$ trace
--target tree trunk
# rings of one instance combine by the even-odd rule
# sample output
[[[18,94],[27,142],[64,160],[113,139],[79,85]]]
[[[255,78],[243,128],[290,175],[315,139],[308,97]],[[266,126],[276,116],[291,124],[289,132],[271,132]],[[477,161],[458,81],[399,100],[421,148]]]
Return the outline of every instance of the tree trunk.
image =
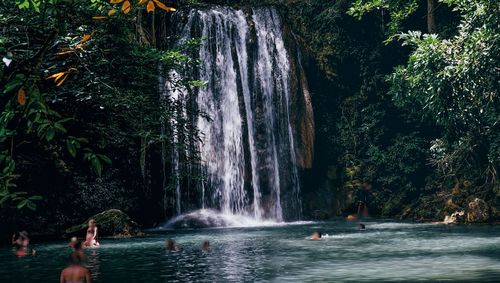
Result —
[[[435,33],[437,32],[436,27],[435,16],[436,0],[427,0],[427,25],[428,33]]]

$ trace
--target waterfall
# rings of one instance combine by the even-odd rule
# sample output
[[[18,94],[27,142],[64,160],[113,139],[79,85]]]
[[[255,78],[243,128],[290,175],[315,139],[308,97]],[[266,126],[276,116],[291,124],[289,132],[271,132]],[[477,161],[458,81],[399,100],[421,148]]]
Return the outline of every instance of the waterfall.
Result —
[[[259,7],[246,11],[220,7],[215,7],[208,9],[194,9],[190,11],[178,35],[178,44],[193,38],[201,38],[202,42],[199,51],[198,78],[208,83],[196,93],[196,106],[203,115],[198,118],[197,126],[201,133],[200,154],[204,177],[201,185],[202,207],[217,208],[223,213],[249,216],[258,219],[270,219],[281,221],[286,218],[285,207],[295,219],[300,217],[300,183],[297,161],[294,128],[291,111],[293,98],[292,81],[297,79],[290,55],[285,45],[282,22],[275,8]],[[178,170],[178,153],[173,152],[173,169]],[[175,91],[171,91],[170,97],[180,95]],[[176,205],[180,206],[181,200],[176,199]]]

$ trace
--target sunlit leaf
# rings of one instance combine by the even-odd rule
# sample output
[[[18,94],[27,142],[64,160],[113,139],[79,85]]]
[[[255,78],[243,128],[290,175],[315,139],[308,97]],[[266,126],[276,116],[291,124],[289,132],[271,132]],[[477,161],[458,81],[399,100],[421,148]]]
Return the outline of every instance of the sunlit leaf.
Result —
[[[67,72],[57,84],[57,86],[61,86],[67,78],[68,76]]]
[[[114,15],[117,11],[116,9],[112,9],[108,11],[108,16],[110,16]]]
[[[131,5],[129,1],[125,1],[122,6],[122,11],[126,14],[128,14],[129,13],[131,9]]]
[[[158,0],[153,0],[159,8],[163,9],[164,10],[169,12],[173,12],[177,10],[176,9],[165,5]]]
[[[147,5],[147,12],[154,12],[155,10],[155,6],[153,2],[154,1],[149,1]]]
[[[113,4],[117,4],[122,2],[125,0],[110,0],[110,3]]]
[[[66,72],[58,72],[60,73],[56,73],[48,77],[47,79],[51,79],[53,78],[56,83],[58,79],[59,80],[65,73]]]
[[[75,52],[72,50],[68,50],[66,51],[62,51],[55,54],[58,55],[63,55]]]
[[[103,20],[107,18],[106,16],[93,16],[92,19],[95,20]]]
[[[19,104],[24,106],[26,103],[26,94],[24,88],[20,88],[18,91],[17,98],[17,100]]]
[[[138,4],[141,5],[147,2],[149,0],[138,0]]]
[[[84,42],[88,41],[91,37],[91,35],[89,34],[85,34],[80,41],[80,42]]]

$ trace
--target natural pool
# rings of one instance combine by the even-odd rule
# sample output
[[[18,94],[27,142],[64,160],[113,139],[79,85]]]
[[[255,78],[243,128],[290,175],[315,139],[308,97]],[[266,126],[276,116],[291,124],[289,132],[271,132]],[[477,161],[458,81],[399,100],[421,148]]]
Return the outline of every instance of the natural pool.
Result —
[[[248,282],[254,281],[335,282],[433,281],[466,282],[500,282],[500,227],[487,225],[475,226],[450,226],[431,224],[416,224],[377,220],[366,221],[366,231],[359,231],[355,222],[350,223],[342,221],[303,223],[247,228],[225,228],[155,232],[144,238],[101,240],[102,247],[86,250],[87,263],[92,273],[93,282]],[[37,243],[38,256],[16,259],[8,246],[0,247],[0,282],[58,282],[60,270],[65,266],[70,252],[66,242]],[[172,237],[183,249],[179,252],[164,252],[164,241]],[[322,241],[311,241],[304,239],[316,229],[328,234]],[[199,251],[203,240],[209,240],[213,249],[209,252]]]

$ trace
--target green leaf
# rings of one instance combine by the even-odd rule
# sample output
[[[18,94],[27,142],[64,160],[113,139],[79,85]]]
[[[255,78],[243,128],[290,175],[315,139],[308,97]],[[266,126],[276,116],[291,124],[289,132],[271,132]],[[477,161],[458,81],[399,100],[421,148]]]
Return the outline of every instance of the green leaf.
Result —
[[[66,133],[67,131],[64,127],[63,125],[58,122],[54,123],[53,127],[59,131],[63,133]]]
[[[70,156],[76,157],[76,155],[77,151],[75,146],[71,140],[66,140],[66,142],[67,148],[69,152],[72,155]]]
[[[28,198],[30,201],[36,201],[44,199],[41,197],[43,196],[37,195],[35,195]]]
[[[20,209],[24,207],[29,201],[28,199],[23,199],[19,204],[18,202],[17,209]]]
[[[32,210],[35,211],[36,209],[36,203],[29,201],[27,203],[27,207]]]
[[[98,155],[100,159],[109,165],[113,164],[112,163],[112,160],[105,155],[102,155],[100,154]]]
[[[55,132],[54,128],[49,128],[46,133],[45,136],[46,139],[49,143],[52,139],[53,141],[54,135],[55,137]]]
[[[94,169],[98,176],[101,176],[102,172],[102,165],[98,158],[97,158],[94,156],[95,157],[91,159],[91,162]]]

